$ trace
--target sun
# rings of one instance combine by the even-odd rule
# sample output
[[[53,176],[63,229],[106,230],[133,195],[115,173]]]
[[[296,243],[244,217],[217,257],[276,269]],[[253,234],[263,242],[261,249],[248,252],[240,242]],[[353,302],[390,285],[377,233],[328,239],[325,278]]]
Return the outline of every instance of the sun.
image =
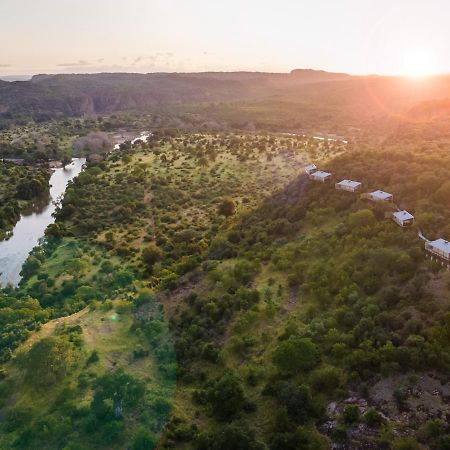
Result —
[[[416,78],[421,78],[430,76],[436,73],[436,67],[433,60],[431,54],[424,49],[413,49],[405,52],[402,59],[402,66],[401,71],[402,75],[409,77]]]

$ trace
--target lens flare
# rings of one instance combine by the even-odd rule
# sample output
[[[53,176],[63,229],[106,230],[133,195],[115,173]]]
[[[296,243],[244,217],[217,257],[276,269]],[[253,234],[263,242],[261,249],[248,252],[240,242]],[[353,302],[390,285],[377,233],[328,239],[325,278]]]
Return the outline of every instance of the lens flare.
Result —
[[[420,48],[418,48],[406,52],[403,57],[401,68],[401,74],[408,77],[418,78],[427,77],[432,75],[436,73],[437,69],[432,56],[430,52]]]

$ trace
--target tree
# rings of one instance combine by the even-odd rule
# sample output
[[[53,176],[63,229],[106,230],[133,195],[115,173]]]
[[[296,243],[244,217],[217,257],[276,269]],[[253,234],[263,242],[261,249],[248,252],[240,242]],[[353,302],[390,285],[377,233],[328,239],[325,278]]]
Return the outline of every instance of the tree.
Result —
[[[315,415],[315,409],[311,395],[310,388],[306,385],[297,385],[291,382],[281,382],[278,394],[278,400],[286,409],[288,415],[298,423],[302,424],[307,422],[311,416]]]
[[[140,427],[137,431],[136,435],[133,441],[132,450],[150,450],[154,448],[156,444],[157,440],[154,434],[144,428],[145,427]]]
[[[233,200],[231,199],[225,199],[219,204],[218,209],[218,214],[226,217],[230,217],[236,213],[236,206]]]
[[[448,181],[442,185],[435,193],[433,196],[433,200],[438,203],[448,204],[450,201],[450,181]]]
[[[214,384],[207,393],[208,399],[212,407],[214,415],[221,420],[226,420],[232,417],[242,409],[245,400],[243,387],[241,381],[234,372],[228,371],[218,380]]]
[[[357,405],[346,405],[344,410],[343,413],[343,418],[346,424],[353,424],[359,421],[359,409]]]
[[[367,209],[364,209],[351,214],[348,219],[349,224],[352,229],[365,227],[374,224],[376,220],[375,216],[371,210]]]
[[[296,336],[291,336],[286,340],[282,341],[277,347],[273,355],[273,360],[280,370],[284,372],[293,372],[299,370],[309,370],[317,365],[319,356],[317,348],[310,338],[300,338]]]
[[[380,426],[383,422],[383,417],[373,408],[369,408],[365,414],[364,416],[364,420],[369,426],[376,427]]]
[[[340,385],[341,381],[341,372],[337,368],[333,367],[323,367],[315,370],[311,375],[311,384],[316,392],[321,392],[332,393]]]
[[[160,260],[161,260],[163,256],[163,252],[156,245],[152,243],[151,243],[143,250],[142,255],[142,259],[144,263],[147,267],[150,273],[151,272],[152,272],[154,264]]]
[[[31,180],[27,179],[22,180],[17,186],[16,196],[20,199],[27,200],[37,197],[43,194],[48,191],[48,186],[43,180],[32,178]]]
[[[41,266],[41,261],[34,256],[29,256],[23,265],[20,273],[25,279],[29,278],[36,273]]]
[[[44,338],[33,345],[28,353],[24,362],[26,371],[26,380],[32,384],[40,386],[49,386],[63,379],[75,361],[76,357],[73,346],[65,337],[50,337]]]
[[[257,440],[254,431],[241,424],[232,423],[224,426],[214,432],[208,433],[209,432],[201,433],[198,437],[196,443],[197,450],[266,450],[267,447],[261,442]]]
[[[116,372],[107,374],[98,379],[95,385],[95,392],[91,407],[99,418],[103,418],[111,413],[117,419],[121,418],[123,414],[123,407],[127,406],[131,407],[136,405],[142,399],[145,392],[144,384],[139,380],[119,369]],[[105,401],[112,400],[112,411],[110,410]]]

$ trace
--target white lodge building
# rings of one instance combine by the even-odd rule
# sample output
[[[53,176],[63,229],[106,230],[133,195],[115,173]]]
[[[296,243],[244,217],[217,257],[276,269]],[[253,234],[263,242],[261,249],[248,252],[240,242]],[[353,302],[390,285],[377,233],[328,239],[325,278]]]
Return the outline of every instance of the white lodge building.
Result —
[[[311,174],[310,175],[310,179],[317,181],[323,182],[328,181],[331,179],[332,174],[322,171],[318,171]]]
[[[393,213],[392,218],[399,226],[403,227],[411,225],[414,223],[414,216],[409,213],[408,211],[404,210],[402,211],[398,211]]]
[[[376,202],[382,201],[389,202],[393,202],[393,195],[389,193],[379,190],[367,194],[368,199],[369,199]]]
[[[425,249],[430,256],[432,260],[440,261],[443,265],[447,265],[449,268],[450,260],[450,243],[442,238],[434,241],[429,241],[425,242]]]
[[[351,192],[355,192],[361,189],[362,185],[362,183],[357,181],[347,180],[343,180],[340,182],[335,184],[335,188],[338,190],[348,191]]]
[[[318,170],[317,169],[316,165],[312,164],[305,166],[305,172],[309,175],[310,175]]]

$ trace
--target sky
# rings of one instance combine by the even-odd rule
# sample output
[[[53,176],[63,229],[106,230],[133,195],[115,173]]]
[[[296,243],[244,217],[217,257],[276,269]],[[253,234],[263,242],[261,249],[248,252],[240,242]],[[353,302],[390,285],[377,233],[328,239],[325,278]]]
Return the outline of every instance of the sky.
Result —
[[[287,72],[296,68],[308,68],[357,74],[427,75],[434,73],[450,73],[450,0],[157,0],[1,0],[0,5],[0,75],[47,73],[220,71],[239,70]]]

